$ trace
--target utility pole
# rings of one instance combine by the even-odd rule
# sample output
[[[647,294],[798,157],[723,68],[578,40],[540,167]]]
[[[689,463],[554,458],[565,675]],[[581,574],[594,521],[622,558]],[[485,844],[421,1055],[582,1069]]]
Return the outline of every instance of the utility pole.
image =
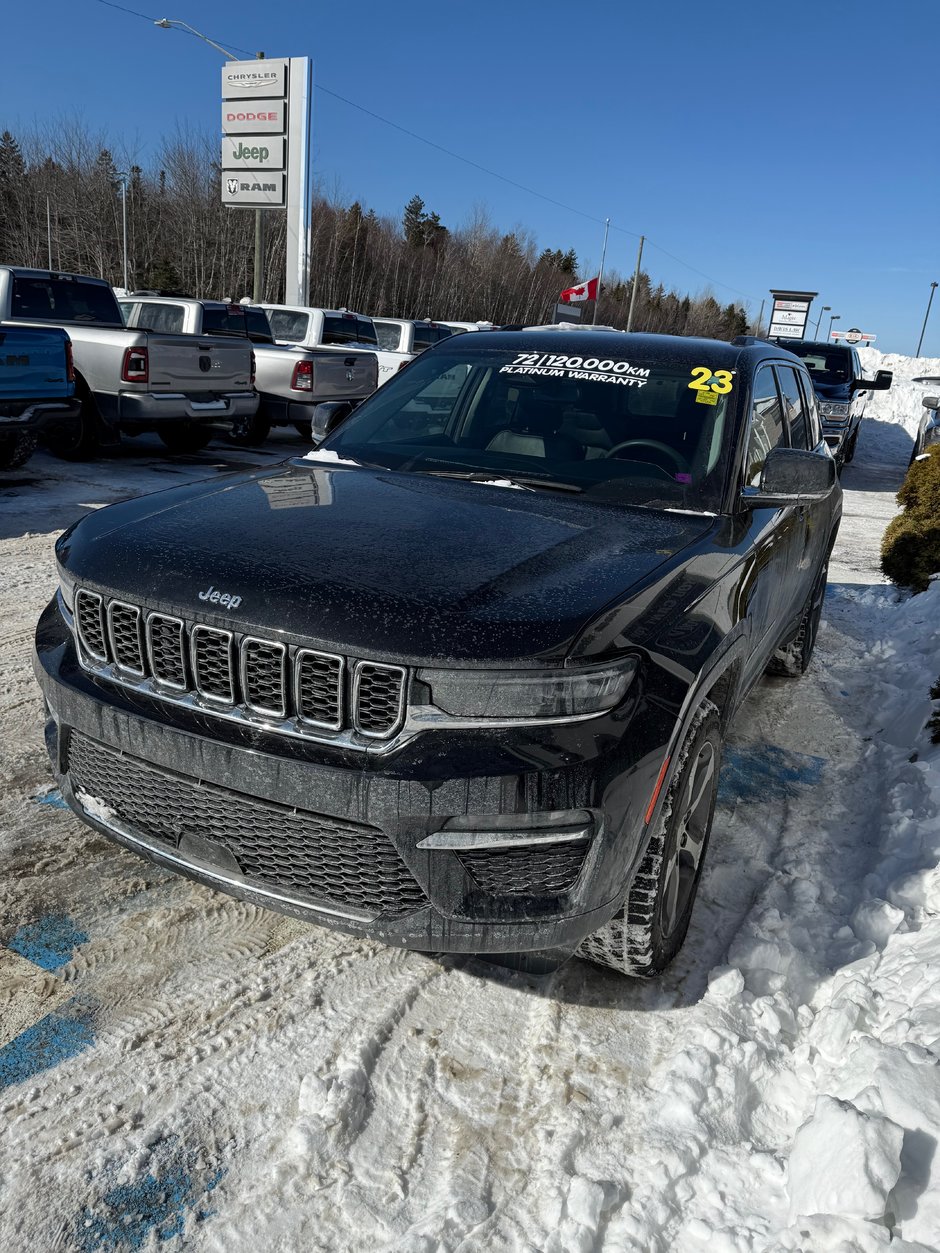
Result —
[[[51,273],[52,270],[52,242],[51,219],[50,200],[47,195],[46,200],[47,234],[47,242],[48,268]]]
[[[825,312],[831,312],[831,306],[822,306],[815,330],[815,337],[818,339],[819,330],[822,319]]]
[[[935,290],[939,284],[935,281],[930,283],[930,293],[924,320],[915,356],[920,358],[922,344],[928,321]]]
[[[598,279],[598,283],[591,326],[596,326],[597,312],[602,286],[607,248],[609,229],[609,217],[605,221],[605,230],[600,269]]]
[[[120,185],[122,197],[122,240],[123,262],[123,285],[125,293],[129,293],[128,246],[127,211],[127,192],[128,176],[127,172],[119,171],[117,176],[120,181]]]
[[[757,336],[761,336],[761,329],[764,309],[766,301],[765,299],[761,301],[760,309],[757,321],[755,332]]]
[[[627,330],[628,332],[632,330],[633,319],[638,285],[640,277],[642,256],[645,238],[642,234],[639,241],[635,273],[632,287],[630,304],[628,313]]]

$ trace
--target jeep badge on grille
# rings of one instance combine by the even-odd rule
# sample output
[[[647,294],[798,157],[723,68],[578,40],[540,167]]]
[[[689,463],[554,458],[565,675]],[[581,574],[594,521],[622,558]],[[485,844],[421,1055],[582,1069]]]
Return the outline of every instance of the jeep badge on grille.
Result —
[[[204,591],[198,593],[199,599],[205,601],[225,607],[234,609],[240,606],[242,600],[241,596],[221,592],[210,584],[210,587]]]

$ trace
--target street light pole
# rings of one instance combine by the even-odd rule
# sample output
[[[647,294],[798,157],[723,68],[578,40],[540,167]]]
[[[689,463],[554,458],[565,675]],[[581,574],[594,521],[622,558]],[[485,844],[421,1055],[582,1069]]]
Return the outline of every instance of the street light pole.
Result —
[[[255,208],[255,230],[253,280],[253,301],[257,304],[264,300],[264,234],[263,209]],[[180,28],[203,40],[230,60],[235,61],[239,58],[183,20],[163,18],[154,22],[156,26],[166,29]],[[256,59],[262,60],[265,56],[264,51],[256,53]]]
[[[816,324],[814,335],[818,340],[818,335],[820,326],[824,313],[831,311],[831,306],[822,306],[819,317]]]
[[[123,253],[123,285],[125,293],[129,293],[128,268],[128,242],[127,219],[127,187],[129,175],[124,171],[117,171],[117,177],[120,182],[122,198],[122,231]]]
[[[841,315],[831,315],[827,334],[826,341],[827,343],[831,338],[832,326],[833,322],[837,320],[841,320]]]
[[[935,289],[939,284],[935,281],[930,283],[930,293],[924,320],[915,356],[919,358],[930,312]]]

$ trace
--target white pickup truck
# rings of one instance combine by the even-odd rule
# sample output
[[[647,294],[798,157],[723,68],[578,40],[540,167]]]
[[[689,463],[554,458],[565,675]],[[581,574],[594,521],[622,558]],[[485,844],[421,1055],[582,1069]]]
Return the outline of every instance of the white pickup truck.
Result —
[[[253,386],[251,345],[225,337],[161,334],[125,327],[113,291],[104,280],[66,273],[0,265],[0,321],[37,326],[57,326],[67,330],[73,346],[76,395],[81,403],[80,422],[48,432],[46,442],[51,452],[71,460],[87,459],[102,445],[117,445],[122,435],[154,430],[172,452],[194,451],[206,446],[219,426],[227,428],[257,412],[258,398]]]
[[[323,348],[335,352],[372,352],[378,360],[378,385],[385,383],[414,358],[411,350],[386,351],[377,334],[376,326],[372,318],[344,309],[337,310],[298,306],[264,304],[275,339],[280,344],[309,348]]]
[[[230,437],[237,443],[258,443],[266,438],[272,425],[293,425],[303,436],[310,437],[310,425],[316,405],[322,402],[349,402],[353,407],[377,388],[378,370],[375,353],[319,349],[277,344],[264,307],[178,297],[131,295],[119,300],[127,325],[198,335],[208,334],[249,338],[255,354],[255,386],[261,401],[256,415],[236,425]]]

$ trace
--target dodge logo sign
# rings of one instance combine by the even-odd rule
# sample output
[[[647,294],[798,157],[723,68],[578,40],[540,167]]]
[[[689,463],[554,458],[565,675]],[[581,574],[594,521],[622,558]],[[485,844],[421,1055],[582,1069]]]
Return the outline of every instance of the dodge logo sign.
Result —
[[[229,194],[233,195],[237,194],[239,185],[239,180],[236,178],[229,178],[227,181],[227,189]]]

